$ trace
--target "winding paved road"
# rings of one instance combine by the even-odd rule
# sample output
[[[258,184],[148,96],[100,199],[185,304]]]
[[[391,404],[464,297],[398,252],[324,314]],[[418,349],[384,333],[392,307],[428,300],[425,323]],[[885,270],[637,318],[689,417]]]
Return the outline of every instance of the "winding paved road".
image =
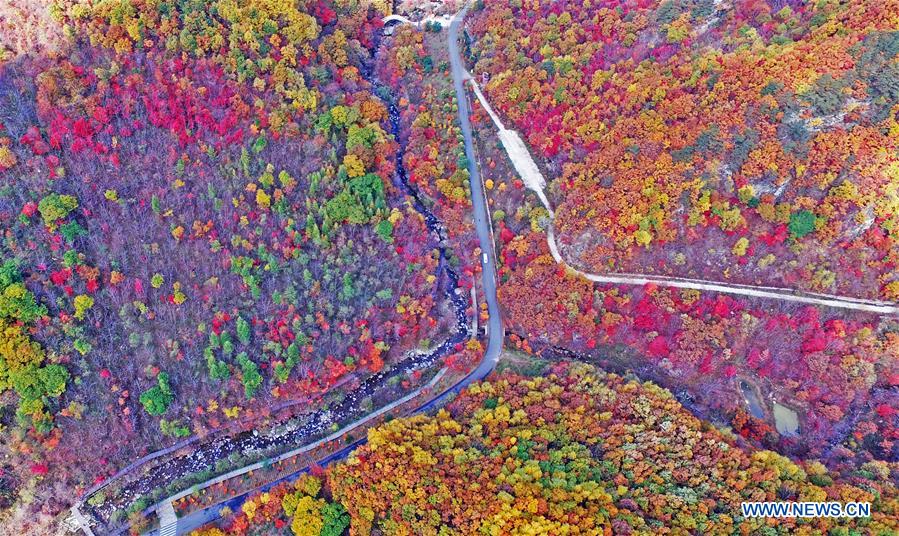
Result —
[[[593,282],[643,286],[649,284],[666,287],[714,292],[758,298],[773,299],[819,306],[862,311],[889,316],[899,316],[899,307],[896,303],[832,295],[812,293],[788,288],[747,285],[655,275],[618,273],[596,274],[583,271],[574,267],[564,259],[559,251],[552,226],[547,231],[547,239],[550,252],[556,263],[564,265],[580,276]]]
[[[467,11],[467,6],[453,18],[448,31],[448,43],[455,91],[458,103],[458,115],[463,135],[470,179],[474,221],[481,251],[482,281],[489,316],[487,326],[488,341],[484,356],[476,368],[455,384],[425,403],[414,409],[412,413],[426,412],[440,406],[471,383],[485,379],[496,367],[503,347],[504,331],[496,291],[496,275],[495,248],[483,181],[478,169],[469,117],[470,107],[464,85],[467,73],[458,46],[459,29]],[[308,471],[307,467],[290,475],[219,503],[191,513],[177,520],[176,534],[186,534],[218,519],[224,506],[236,511],[250,495],[259,491],[265,491],[285,481],[292,481]],[[364,437],[318,461],[321,466],[343,459],[365,442]],[[158,536],[158,531],[152,530],[146,536]]]
[[[481,250],[487,256],[482,256],[482,278],[489,316],[488,325],[488,343],[484,358],[479,366],[472,374],[480,379],[487,376],[495,367],[502,349],[504,334],[496,289],[496,276],[495,247],[488,212],[488,207],[483,180],[479,172],[473,144],[472,129],[470,122],[470,108],[466,92],[463,85],[466,72],[459,50],[458,39],[460,26],[468,9],[468,5],[452,19],[448,33],[448,42],[454,86],[458,103],[458,115],[463,135],[470,179],[474,219]]]

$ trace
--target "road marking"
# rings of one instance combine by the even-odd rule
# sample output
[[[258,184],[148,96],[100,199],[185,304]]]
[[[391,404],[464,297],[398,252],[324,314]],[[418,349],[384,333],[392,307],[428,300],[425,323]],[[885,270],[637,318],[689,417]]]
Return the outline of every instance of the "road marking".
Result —
[[[157,511],[160,522],[159,536],[177,536],[178,519],[171,501],[164,501]]]

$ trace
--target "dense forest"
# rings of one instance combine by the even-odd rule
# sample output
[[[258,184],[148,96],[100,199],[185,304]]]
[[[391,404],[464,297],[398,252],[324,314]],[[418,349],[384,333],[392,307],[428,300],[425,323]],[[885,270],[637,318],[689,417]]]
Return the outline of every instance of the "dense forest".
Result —
[[[0,334],[0,389],[2,393],[3,507],[17,501],[52,515],[79,493],[145,454],[180,441],[227,429],[261,426],[280,407],[304,412],[325,397],[351,392],[361,379],[390,365],[408,351],[444,338],[455,322],[445,300],[447,281],[439,264],[436,241],[393,177],[399,144],[389,131],[389,95],[378,88],[372,74],[383,17],[390,9],[386,2],[327,2],[126,0],[92,2],[67,1],[34,5],[36,15],[26,15],[27,2],[1,8],[6,22],[21,16],[26,33],[15,37],[4,27],[0,59]]]
[[[693,416],[669,392],[653,384],[604,372],[587,365],[561,362],[537,377],[507,371],[484,383],[475,384],[438,414],[395,420],[369,432],[368,443],[346,461],[253,496],[217,526],[195,531],[194,536],[291,533],[300,536],[340,536],[349,525],[351,534],[369,534],[373,529],[385,534],[688,534],[889,534],[897,531],[896,489],[884,462],[870,462],[860,471],[845,475],[830,473],[819,461],[796,462],[774,452],[749,448],[740,437],[724,432]],[[774,525],[740,516],[740,501],[791,500],[872,501],[873,517],[863,520],[810,519],[790,520]]]
[[[471,13],[473,73],[490,75],[485,89],[492,102],[521,132],[551,173],[551,197],[557,205],[554,227],[567,258],[595,272],[643,272],[795,288],[860,297],[899,299],[899,255],[896,248],[899,207],[896,106],[899,101],[899,39],[896,1],[832,2],[672,0],[524,2],[478,2],[482,8]]]
[[[896,276],[895,191],[897,94],[880,90],[897,82],[895,10],[880,3],[737,2],[731,5],[668,1],[659,3],[485,2],[471,13],[469,45],[473,67],[493,107],[521,133],[550,183],[547,192],[556,214],[552,217],[511,168],[486,111],[476,103],[473,117],[488,184],[498,241],[500,294],[512,346],[546,355],[576,356],[619,371],[631,369],[671,390],[695,412],[717,422],[727,422],[757,445],[804,457],[820,457],[833,467],[899,460],[899,326],[895,318],[867,312],[647,284],[640,286],[591,283],[567,267],[599,274],[622,272],[677,276],[896,300],[890,289]],[[815,87],[839,76],[842,81],[829,116],[814,105]],[[853,227],[835,215],[852,217],[870,205],[871,220],[848,241],[837,238]],[[785,407],[797,415],[798,428],[777,430],[774,414]],[[806,125],[805,146],[791,145],[784,122]],[[548,245],[553,233],[564,263],[555,262]],[[835,198],[849,190],[859,195],[835,205]],[[841,147],[852,154],[820,156]],[[778,167],[758,171],[752,161]],[[764,145],[787,160],[765,154]],[[832,284],[811,284],[819,275]],[[772,206],[779,222],[765,216]],[[712,124],[716,135],[702,134]]]
[[[852,305],[895,307],[899,301],[899,0],[473,0],[459,26],[467,103],[457,98],[445,24],[466,2],[453,0],[8,0],[0,3],[0,533],[49,534],[62,526],[74,503],[103,531],[148,529],[163,518],[156,502],[184,491],[171,505],[180,517],[204,517],[223,500],[239,505],[195,535],[730,534],[888,535],[899,530],[899,318]],[[871,517],[765,520],[742,517],[742,501],[859,501],[872,503]],[[482,270],[494,268],[505,338],[498,372],[469,386],[490,328]],[[538,196],[528,178],[484,102],[521,138],[548,185]],[[475,227],[472,178],[481,174],[491,228]],[[764,297],[727,289],[770,289]],[[278,455],[311,444],[303,455]],[[411,18],[384,22],[395,11]]]

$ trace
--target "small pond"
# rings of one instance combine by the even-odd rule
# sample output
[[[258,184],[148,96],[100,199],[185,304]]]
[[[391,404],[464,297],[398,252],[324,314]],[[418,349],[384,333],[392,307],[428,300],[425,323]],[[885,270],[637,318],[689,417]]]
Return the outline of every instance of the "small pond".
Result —
[[[765,412],[759,400],[755,390],[747,381],[741,380],[739,384],[742,394],[748,406],[749,406],[750,414],[757,419],[765,419]]]

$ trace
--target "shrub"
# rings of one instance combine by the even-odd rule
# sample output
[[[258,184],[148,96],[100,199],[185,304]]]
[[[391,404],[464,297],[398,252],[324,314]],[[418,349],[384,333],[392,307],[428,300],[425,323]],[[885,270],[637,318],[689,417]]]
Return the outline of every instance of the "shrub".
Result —
[[[815,230],[815,224],[816,218],[814,214],[806,210],[804,210],[799,212],[791,214],[788,229],[792,236],[797,239],[800,239]]]
[[[41,214],[44,224],[49,227],[53,227],[57,221],[65,217],[72,211],[78,207],[78,202],[75,197],[68,195],[61,195],[56,193],[52,193],[44,197],[38,204],[38,209]]]
[[[174,398],[169,382],[169,378],[168,374],[161,371],[157,377],[157,385],[143,392],[140,396],[140,401],[147,413],[153,416],[161,415],[166,412]]]

